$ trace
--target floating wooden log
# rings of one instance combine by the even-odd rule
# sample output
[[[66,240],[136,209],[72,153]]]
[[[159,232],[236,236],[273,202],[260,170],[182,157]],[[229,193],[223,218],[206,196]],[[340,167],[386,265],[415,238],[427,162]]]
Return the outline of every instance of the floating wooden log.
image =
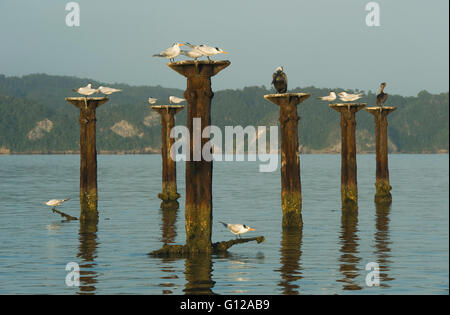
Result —
[[[71,216],[58,210],[54,208],[52,210],[53,213],[56,213],[60,215],[66,219],[67,221],[74,220],[78,220],[78,218]]]
[[[158,257],[184,257],[192,253],[191,249],[186,245],[168,245],[166,244],[160,249],[152,252],[147,255]],[[211,249],[213,254],[225,253],[228,249],[234,245],[239,244],[255,241],[258,243],[264,242],[265,240],[264,236],[257,236],[259,237],[247,238],[240,238],[234,239],[227,241],[217,242],[211,245]]]
[[[283,217],[283,226],[300,226],[303,224],[301,212],[302,202],[300,168],[298,133],[298,125],[299,117],[297,113],[297,106],[311,96],[309,93],[286,93],[282,94],[269,94],[264,96],[264,98],[279,106],[280,110],[280,114],[279,118],[281,133],[281,194]]]

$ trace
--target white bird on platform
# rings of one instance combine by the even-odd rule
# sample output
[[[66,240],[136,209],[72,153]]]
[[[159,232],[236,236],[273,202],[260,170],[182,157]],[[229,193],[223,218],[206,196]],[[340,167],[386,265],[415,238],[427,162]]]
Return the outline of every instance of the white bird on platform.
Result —
[[[52,199],[46,202],[45,204],[47,205],[55,208],[59,206],[65,202],[71,199],[69,198],[65,198],[67,199]]]
[[[240,235],[248,232],[249,231],[254,231],[254,229],[246,225],[240,224],[228,224],[223,222],[219,222],[221,223],[232,233],[240,237]]]
[[[202,53],[202,52],[196,49],[192,49],[188,51],[184,50],[181,50],[180,54],[181,54],[190,58],[194,58],[192,59],[196,60],[205,54]]]
[[[113,88],[100,86],[98,89],[102,94],[109,95],[113,93],[120,92],[123,90]]]
[[[174,58],[180,55],[181,49],[179,48],[185,44],[175,43],[172,46],[163,51],[159,54],[154,54],[153,57],[164,57],[170,60],[170,61],[174,61]]]
[[[361,98],[363,94],[364,93],[354,94],[349,94],[345,92],[340,92],[338,94],[341,100],[345,102],[350,102],[355,101]]]
[[[172,103],[178,104],[179,103],[186,101],[185,99],[176,97],[174,96],[170,96],[169,98],[169,102]]]
[[[158,99],[156,98],[149,97],[148,100],[150,104],[155,104],[156,103]]]
[[[318,99],[325,101],[330,101],[328,102],[334,101],[337,97],[335,92],[333,91],[332,90],[328,96],[326,96],[318,97]]]
[[[78,88],[79,89],[74,89],[72,90],[80,94],[87,96],[91,95],[95,93],[98,93],[98,89],[94,89],[93,90],[91,82],[87,86]]]
[[[228,53],[226,52],[221,49],[217,47],[213,47],[205,45],[192,45],[188,43],[185,43],[194,50],[198,50],[200,52],[204,55],[207,56],[208,60],[212,60],[208,57],[211,56],[213,56],[221,53],[226,54]]]

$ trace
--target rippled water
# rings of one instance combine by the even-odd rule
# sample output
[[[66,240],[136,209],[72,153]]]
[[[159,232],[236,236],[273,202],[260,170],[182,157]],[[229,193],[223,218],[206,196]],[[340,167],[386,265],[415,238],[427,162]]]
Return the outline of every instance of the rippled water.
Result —
[[[340,155],[301,155],[304,227],[301,234],[281,229],[280,173],[258,173],[258,162],[218,162],[214,163],[213,196],[213,242],[234,238],[218,221],[247,223],[256,229],[251,235],[264,235],[267,240],[263,244],[249,243],[233,246],[227,255],[210,258],[176,259],[150,258],[147,253],[161,247],[164,242],[184,244],[184,164],[178,162],[178,180],[181,206],[178,211],[161,213],[158,195],[161,184],[161,158],[156,155],[98,156],[99,208],[100,218],[97,226],[85,226],[76,221],[65,222],[42,203],[52,198],[73,197],[59,209],[71,215],[78,216],[79,156],[58,156],[0,156],[0,294],[25,293],[56,294],[178,294],[204,292],[224,294],[448,294],[449,290],[449,188],[448,155],[391,155],[389,160],[393,199],[391,207],[376,207],[374,203],[375,157],[371,155],[358,155],[359,209],[357,213],[342,212],[340,200]],[[81,268],[81,287],[68,287],[65,283],[67,272],[65,268],[68,262],[77,262]],[[367,287],[365,265],[370,262],[379,262],[381,270],[381,286]]]

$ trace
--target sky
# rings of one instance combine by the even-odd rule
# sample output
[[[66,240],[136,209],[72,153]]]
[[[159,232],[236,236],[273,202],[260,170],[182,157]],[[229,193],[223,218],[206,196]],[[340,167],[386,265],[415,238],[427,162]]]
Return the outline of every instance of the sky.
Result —
[[[213,90],[234,89],[250,86],[270,86],[271,77],[276,67],[282,65],[288,76],[289,88],[313,86],[319,87],[369,90],[376,91],[381,81],[387,81],[387,93],[414,96],[423,89],[433,93],[447,92],[449,84],[449,0],[378,0],[380,25],[369,27],[366,22],[368,0],[316,0],[312,1],[296,0],[179,0],[165,1],[143,0],[78,0],[80,11],[80,27],[66,26],[67,0],[0,0],[0,73],[9,76],[20,76],[32,73],[45,73],[55,75],[70,75],[112,83],[126,83],[132,85],[150,85],[185,89],[186,79],[168,68],[166,59],[151,57],[178,41],[217,46],[230,53],[212,58],[231,60],[232,65],[213,78]],[[186,59],[181,55],[178,60]]]

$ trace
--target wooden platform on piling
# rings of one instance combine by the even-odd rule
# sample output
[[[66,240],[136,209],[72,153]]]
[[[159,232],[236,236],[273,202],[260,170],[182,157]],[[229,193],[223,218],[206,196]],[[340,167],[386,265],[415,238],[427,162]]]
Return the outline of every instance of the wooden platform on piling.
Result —
[[[264,95],[264,98],[273,102],[275,104],[277,99],[288,98],[290,99],[296,97],[294,98],[299,98],[299,103],[301,103],[305,100],[311,96],[311,94],[309,93],[280,93],[276,94],[270,94]]]

